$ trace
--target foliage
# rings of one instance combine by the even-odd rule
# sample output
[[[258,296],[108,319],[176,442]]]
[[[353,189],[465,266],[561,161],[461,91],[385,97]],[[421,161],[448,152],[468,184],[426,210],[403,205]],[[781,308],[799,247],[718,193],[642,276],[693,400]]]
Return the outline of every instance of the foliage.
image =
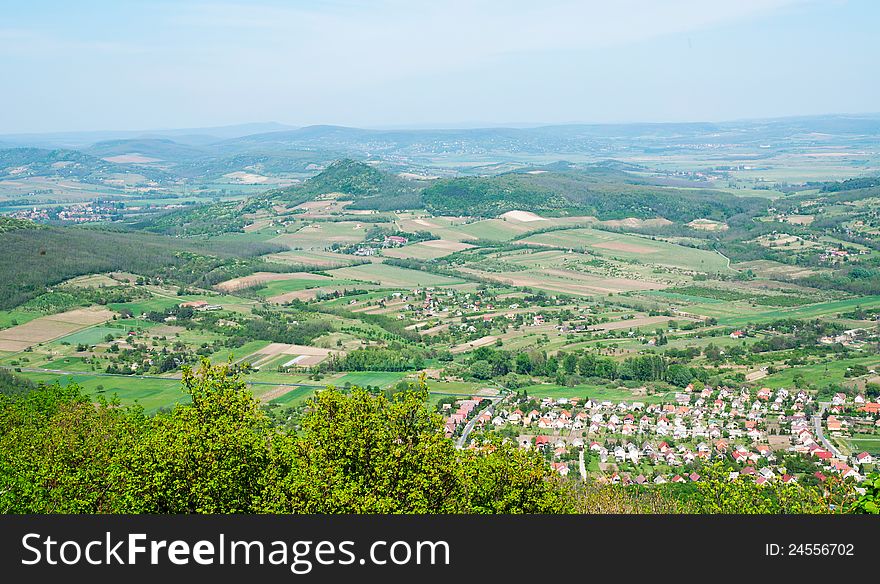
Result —
[[[23,395],[0,396],[0,511],[42,513],[351,513],[528,513],[561,512],[569,508],[564,492],[537,457],[500,443],[474,452],[459,452],[442,433],[442,418],[428,410],[424,382],[387,397],[353,387],[347,394],[331,388],[319,393],[307,410],[301,436],[276,429],[229,365],[212,366],[205,361],[198,371],[184,370],[183,387],[193,402],[147,419],[139,408],[122,408],[115,404],[90,404],[76,385],[39,387]]]
[[[686,222],[697,218],[724,219],[738,214],[756,212],[766,206],[766,201],[758,198],[747,199],[733,196],[719,197],[706,196],[710,191],[692,191],[659,186],[618,169],[596,164],[577,170],[553,171],[537,174],[514,172],[488,177],[455,178],[437,181],[423,191],[422,198],[428,209],[440,214],[464,214],[474,216],[494,216],[510,210],[523,210],[554,213],[567,212],[596,216],[602,219],[617,219],[629,217],[648,218],[660,216],[673,221]]]
[[[840,500],[847,496],[848,490],[837,485],[828,484],[825,491],[819,488],[800,484],[796,482],[786,483],[775,481],[759,484],[750,478],[742,475],[732,480],[728,476],[730,469],[723,463],[719,462],[702,469],[702,477],[696,484],[696,493],[689,500],[696,512],[714,514],[823,514],[841,510]]]
[[[880,473],[873,473],[866,478],[859,486],[865,489],[865,493],[858,498],[851,506],[850,512],[861,514],[880,514]]]
[[[19,229],[0,234],[0,274],[4,275],[0,283],[0,309],[13,307],[45,292],[46,287],[80,275],[112,271],[129,271],[149,277],[158,277],[165,280],[210,285],[237,274],[254,272],[255,266],[265,267],[265,262],[245,258],[278,250],[275,245],[263,244],[210,244],[187,241],[143,233],[74,227],[51,227],[35,229]]]

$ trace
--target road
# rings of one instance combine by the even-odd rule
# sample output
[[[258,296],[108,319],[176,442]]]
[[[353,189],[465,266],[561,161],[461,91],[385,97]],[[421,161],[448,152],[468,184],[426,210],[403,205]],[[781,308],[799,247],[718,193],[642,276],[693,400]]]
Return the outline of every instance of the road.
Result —
[[[456,443],[456,448],[463,449],[468,437],[472,431],[479,417],[485,412],[489,413],[490,415],[494,413],[494,407],[505,397],[501,396],[497,396],[499,397],[489,398],[490,404],[480,410],[469,420]]]
[[[825,403],[819,402],[820,408],[818,413],[813,416],[813,421],[816,435],[820,442],[836,457],[845,461],[847,457],[842,454],[824,435],[822,427],[822,417],[829,403]]]
[[[579,448],[579,470],[581,477],[585,482],[587,478],[587,472],[585,464],[584,452],[584,448]]]

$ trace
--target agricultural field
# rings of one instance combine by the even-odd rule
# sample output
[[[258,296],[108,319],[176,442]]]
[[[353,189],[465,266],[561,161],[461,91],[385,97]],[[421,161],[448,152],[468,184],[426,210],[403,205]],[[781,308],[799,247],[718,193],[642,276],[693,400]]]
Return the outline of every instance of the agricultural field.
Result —
[[[326,272],[335,278],[376,284],[384,287],[399,288],[433,286],[446,286],[463,283],[463,280],[435,274],[403,268],[386,264],[370,264],[341,268]]]
[[[543,233],[529,236],[521,241],[528,243],[587,251],[602,256],[622,260],[677,268],[699,272],[710,272],[723,273],[729,270],[727,259],[717,253],[673,244],[658,240],[620,233],[610,232],[586,228]]]
[[[449,415],[467,398],[493,398],[499,413],[521,408],[552,409],[564,398],[660,407],[671,422],[687,418],[707,388],[709,404],[770,389],[793,410],[792,396],[805,391],[807,414],[839,393],[850,403],[860,394],[872,399],[880,376],[880,225],[875,212],[876,187],[837,182],[770,185],[749,169],[749,158],[721,160],[692,153],[639,157],[641,167],[589,161],[573,153],[573,163],[532,169],[512,161],[461,159],[455,169],[443,168],[437,156],[422,155],[433,171],[387,173],[382,162],[324,161],[281,176],[266,169],[224,169],[216,181],[186,193],[179,183],[156,188],[177,197],[170,208],[152,208],[148,195],[131,193],[142,209],[121,214],[122,235],[105,225],[36,227],[12,221],[0,231],[22,253],[39,254],[20,233],[27,231],[53,256],[38,277],[9,262],[6,269],[28,284],[0,291],[0,367],[37,383],[78,383],[92,400],[115,399],[153,415],[188,401],[179,384],[184,371],[203,362],[229,363],[274,422],[295,429],[314,396],[329,386],[345,392],[355,385],[388,396],[425,376],[428,407],[444,416],[446,434],[458,441],[465,424]],[[681,467],[599,460],[591,454],[586,464],[589,476],[602,477],[612,472],[672,474]],[[494,419],[474,429],[470,440],[550,433],[550,428],[514,426]],[[876,432],[863,431],[833,436],[841,450],[877,452]],[[768,443],[787,449],[792,437],[761,426]],[[767,157],[766,176],[792,177],[775,163],[788,156]],[[798,181],[817,176],[806,158],[787,159],[806,172]],[[592,439],[629,442],[630,437],[602,430]],[[840,161],[818,159],[843,177],[853,176]],[[106,239],[92,251],[88,228]],[[38,215],[50,203],[36,202],[27,215]],[[707,172],[692,165],[727,166],[732,169]],[[588,429],[552,433],[568,440]],[[70,183],[64,193],[80,205],[87,197],[72,194]],[[676,441],[686,449],[705,439]],[[64,241],[76,242],[65,258]]]

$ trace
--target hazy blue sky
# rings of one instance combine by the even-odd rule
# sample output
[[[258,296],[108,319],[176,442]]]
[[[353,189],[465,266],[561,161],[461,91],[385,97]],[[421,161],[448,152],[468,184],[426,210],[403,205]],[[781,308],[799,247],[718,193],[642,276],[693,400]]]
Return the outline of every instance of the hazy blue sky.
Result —
[[[311,1],[169,2],[3,0],[0,28],[0,133],[72,130],[192,127],[272,120],[295,125],[325,123],[361,126],[412,126],[575,121],[596,122],[713,120],[840,112],[880,112],[880,2],[873,0],[434,0]]]

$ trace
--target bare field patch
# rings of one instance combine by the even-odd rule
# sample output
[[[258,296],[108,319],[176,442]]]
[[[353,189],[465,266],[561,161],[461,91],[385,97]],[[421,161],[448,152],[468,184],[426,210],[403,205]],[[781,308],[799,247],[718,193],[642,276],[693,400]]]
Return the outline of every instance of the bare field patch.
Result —
[[[125,154],[103,158],[104,161],[120,164],[144,164],[160,162],[160,159],[148,157],[138,153],[131,153]]]
[[[600,223],[606,226],[622,228],[660,227],[670,225],[674,222],[667,219],[660,217],[649,219],[642,219],[631,217],[618,220],[610,220],[600,221]]]
[[[820,273],[815,270],[803,267],[784,264],[770,260],[756,260],[735,264],[732,267],[739,271],[751,270],[760,277],[768,278],[781,277],[797,279],[812,276]]]
[[[494,336],[485,336],[473,341],[453,346],[450,350],[451,353],[455,354],[468,351],[492,344],[498,339]]]
[[[730,227],[727,224],[712,220],[706,219],[696,219],[686,224],[690,227],[694,229],[706,231],[719,231],[726,230]]]
[[[395,248],[384,250],[382,254],[389,257],[402,258],[432,259],[445,256],[463,250],[475,247],[468,243],[439,239],[415,243],[401,248]]]
[[[509,211],[501,215],[501,218],[511,221],[522,222],[526,222],[547,221],[547,219],[531,212],[516,210]]]
[[[671,320],[681,320],[677,317],[675,318],[664,316],[654,316],[652,317],[643,317],[617,321],[590,326],[590,330],[599,330],[606,331],[630,328],[637,328],[665,323]]]
[[[241,360],[250,362],[252,366],[259,368],[260,366],[270,362],[280,355],[288,355],[292,358],[284,362],[282,366],[301,366],[306,367],[316,365],[332,354],[341,352],[323,348],[283,343],[272,343]]]
[[[815,216],[811,215],[790,215],[782,218],[781,220],[788,223],[798,225],[810,225],[815,220]]]
[[[81,276],[73,278],[64,282],[63,285],[83,288],[95,288],[103,286],[118,286],[120,282],[104,274],[90,274],[92,275]]]
[[[237,172],[228,173],[222,176],[240,184],[264,184],[268,182],[269,178],[265,176],[241,171],[235,171]]]
[[[88,327],[108,321],[112,318],[113,312],[103,308],[92,307],[77,309],[54,315],[37,318],[27,323],[0,331],[0,351],[9,351],[14,352],[21,351],[35,344],[50,341]]]
[[[320,287],[289,292],[267,298],[268,302],[276,304],[285,304],[295,300],[307,301],[315,299],[320,295],[332,291],[332,288],[326,288]]]
[[[590,274],[561,269],[552,269],[544,270],[540,275],[527,272],[499,274],[479,271],[465,268],[461,271],[475,274],[507,285],[519,287],[531,287],[556,292],[585,296],[640,290],[662,289],[669,285],[657,282],[640,281],[623,278],[606,278]]]

